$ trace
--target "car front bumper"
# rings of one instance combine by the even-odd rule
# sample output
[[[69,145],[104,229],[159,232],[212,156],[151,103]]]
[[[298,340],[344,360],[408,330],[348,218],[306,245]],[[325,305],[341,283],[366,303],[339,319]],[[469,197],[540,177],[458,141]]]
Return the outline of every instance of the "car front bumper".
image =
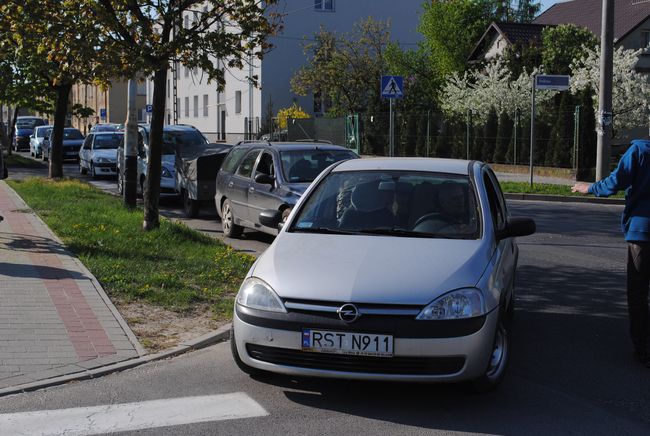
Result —
[[[93,167],[97,175],[113,176],[117,176],[117,166],[115,162],[111,162],[107,163],[93,163]]]
[[[350,379],[419,382],[455,382],[476,379],[485,373],[492,351],[499,310],[494,310],[485,316],[482,325],[473,333],[451,337],[401,337],[399,331],[390,332],[390,322],[386,322],[386,333],[394,336],[393,357],[367,357],[336,354],[305,352],[301,347],[302,333],[294,329],[290,330],[256,325],[246,322],[242,318],[250,319],[237,307],[233,319],[234,334],[238,353],[242,361],[248,366],[277,373],[299,376]],[[317,328],[308,323],[304,328]],[[346,331],[355,330],[348,327]]]

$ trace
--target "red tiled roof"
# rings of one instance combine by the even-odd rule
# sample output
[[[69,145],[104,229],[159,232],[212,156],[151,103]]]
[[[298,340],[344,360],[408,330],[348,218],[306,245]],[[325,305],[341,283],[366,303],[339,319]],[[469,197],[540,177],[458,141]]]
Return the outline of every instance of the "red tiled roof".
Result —
[[[573,24],[587,28],[600,38],[601,22],[602,0],[572,0],[561,3],[557,3],[551,7],[534,20],[534,24]],[[650,0],[614,0],[614,39],[620,40],[650,16]]]

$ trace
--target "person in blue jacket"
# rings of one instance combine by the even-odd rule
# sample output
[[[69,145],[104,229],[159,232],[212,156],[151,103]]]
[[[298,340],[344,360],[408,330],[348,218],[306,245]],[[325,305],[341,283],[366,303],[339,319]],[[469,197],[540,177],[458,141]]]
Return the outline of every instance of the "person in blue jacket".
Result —
[[[627,296],[631,338],[634,346],[635,356],[638,360],[650,367],[650,345],[648,297],[650,289],[650,140],[633,140],[631,145],[621,159],[615,171],[608,177],[594,184],[578,183],[572,187],[572,192],[589,193],[599,197],[606,197],[625,189],[625,206],[622,217],[622,227],[628,246],[627,279]]]

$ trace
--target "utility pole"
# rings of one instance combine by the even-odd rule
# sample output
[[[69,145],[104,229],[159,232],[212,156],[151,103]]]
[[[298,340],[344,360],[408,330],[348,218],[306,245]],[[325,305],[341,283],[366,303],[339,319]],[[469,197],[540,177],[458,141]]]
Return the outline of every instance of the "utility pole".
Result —
[[[602,0],[601,43],[599,98],[598,116],[597,123],[597,148],[596,181],[601,180],[609,175],[610,170],[611,138],[613,114],[612,109],[613,54],[614,7],[614,0]]]
[[[531,111],[530,134],[530,153],[529,162],[530,182],[530,186],[533,187],[533,161],[534,155],[535,129],[534,131],[535,123],[535,95],[536,83],[535,85],[537,75],[533,75],[532,80],[531,103]]]
[[[137,113],[136,101],[137,91],[137,82],[134,77],[128,81],[127,119],[125,125],[124,168],[120,168],[123,173],[117,176],[123,178],[123,198],[125,207],[130,208],[135,208],[136,204],[137,186],[137,152],[138,136]]]

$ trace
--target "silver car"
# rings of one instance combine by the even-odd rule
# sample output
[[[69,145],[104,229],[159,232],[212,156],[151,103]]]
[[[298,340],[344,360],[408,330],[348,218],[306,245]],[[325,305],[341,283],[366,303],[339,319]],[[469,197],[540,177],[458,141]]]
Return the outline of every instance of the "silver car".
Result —
[[[472,381],[477,390],[491,390],[503,379],[509,356],[510,324],[514,307],[514,281],[518,252],[514,237],[533,234],[536,223],[527,218],[512,219],[494,173],[485,163],[455,160],[404,158],[400,159],[355,159],[332,165],[318,177],[295,206],[272,245],[253,265],[236,296],[231,343],[233,357],[241,369],[249,373],[265,371],[301,376],[422,382]],[[259,219],[267,226],[277,226],[282,220],[279,210],[262,211]]]
[[[46,125],[42,126],[35,127],[33,134],[30,137],[30,155],[34,157],[40,157],[42,154],[42,146],[44,138],[49,135],[49,133],[53,126]]]

